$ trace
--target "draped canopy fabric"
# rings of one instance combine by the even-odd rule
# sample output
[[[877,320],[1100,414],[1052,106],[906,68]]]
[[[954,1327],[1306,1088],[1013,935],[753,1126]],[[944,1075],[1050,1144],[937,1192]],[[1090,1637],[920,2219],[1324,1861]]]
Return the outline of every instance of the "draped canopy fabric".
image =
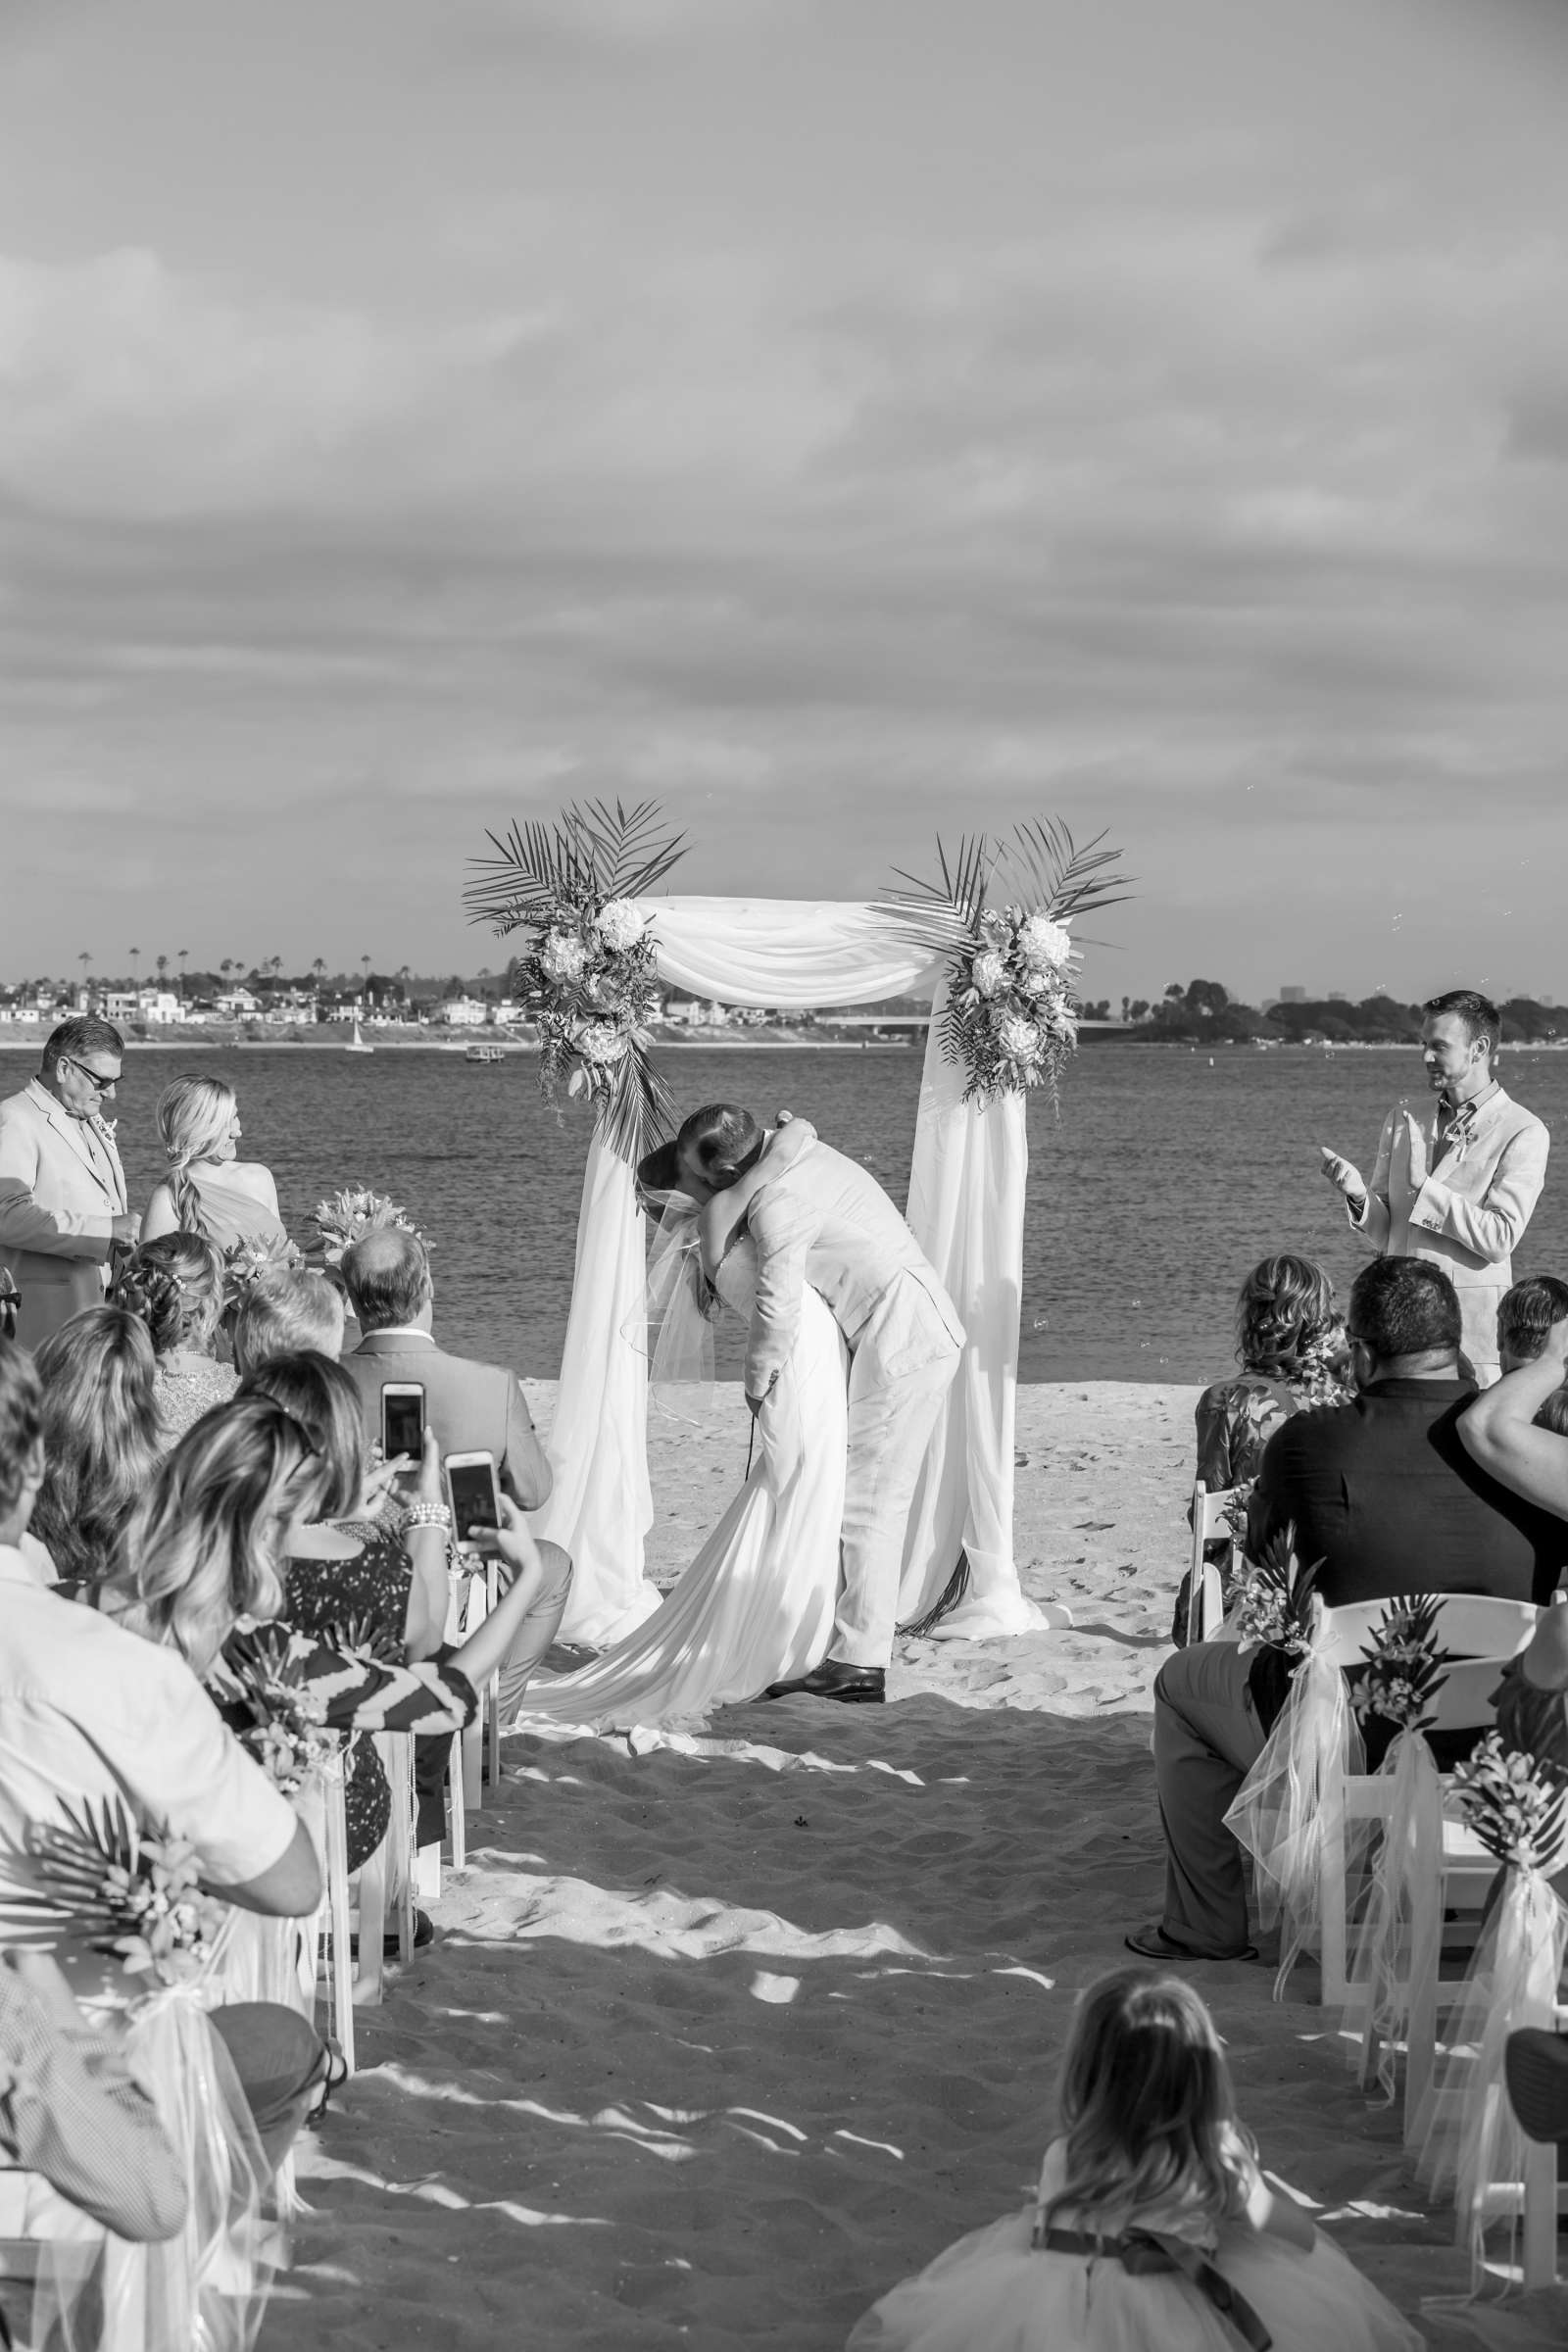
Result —
[[[908,938],[908,915],[893,906],[778,900],[683,897],[644,902],[651,918],[661,977],[698,997],[736,1005],[803,1009],[831,1004],[871,1004],[896,996],[932,997],[942,977],[943,959]]]
[[[972,1576],[964,1604],[934,1630],[967,1638],[1014,1633],[1046,1622],[1021,1593],[1012,1553],[1013,1438],[1027,1145],[1022,1098],[965,1103],[960,1073],[945,1060],[933,1018],[916,1123],[908,1210],[911,1229],[956,1305],[967,1334],[961,1369],[932,1442],[907,1530],[899,1617],[915,1621],[943,1592],[963,1550]],[[646,1251],[631,1171],[596,1140],[588,1152],[574,1279],[550,1451],[556,1481],[540,1529],[571,1552],[575,1568],[563,1638],[603,1645],[631,1630],[658,1600],[643,1577],[643,1544],[653,1518],[646,1460],[647,1361],[632,1340],[643,1304]],[[796,901],[679,898],[647,902],[662,978],[706,1000],[788,1009],[878,1002],[894,995],[940,999],[946,961],[907,936],[907,917],[887,906]],[[853,1152],[854,1136],[825,1139]]]

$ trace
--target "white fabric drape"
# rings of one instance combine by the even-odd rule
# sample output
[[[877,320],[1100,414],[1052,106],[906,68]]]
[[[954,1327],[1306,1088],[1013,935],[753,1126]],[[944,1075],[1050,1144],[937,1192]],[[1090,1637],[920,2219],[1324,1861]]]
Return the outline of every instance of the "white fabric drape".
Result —
[[[927,1047],[911,1171],[908,1221],[964,1320],[969,1343],[921,1480],[906,1544],[900,1621],[922,1615],[946,1586],[964,1548],[972,1580],[961,1608],[936,1630],[963,1638],[1017,1633],[1047,1622],[1020,1592],[1012,1551],[1014,1422],[1027,1150],[1024,1102],[1013,1096],[984,1106],[963,1102],[961,1073],[943,1060],[934,1026]],[[645,1243],[630,1171],[595,1140],[585,1174],[573,1287],[550,1453],[556,1483],[537,1529],[571,1552],[575,1571],[563,1638],[602,1646],[635,1629],[659,1602],[643,1576],[643,1543],[653,1517],[646,1459],[647,1359],[629,1338],[644,1307]],[[704,999],[783,1008],[874,1003],[899,994],[932,998],[942,985],[944,960],[901,937],[897,910],[873,906],[769,900],[678,898],[647,902],[662,978]]]
[[[654,1517],[646,1451],[647,1359],[632,1338],[644,1306],[645,1236],[631,1169],[596,1136],[588,1147],[573,1281],[553,1427],[546,1447],[553,1473],[552,1494],[534,1519],[535,1533],[562,1545],[573,1559],[572,1588],[561,1629],[562,1640],[602,1647],[634,1631],[659,1604],[659,1592],[643,1578],[644,1543]]]
[[[963,1550],[969,1563],[969,1585],[959,1604],[933,1629],[939,1636],[968,1640],[1041,1629],[1047,1619],[1021,1592],[1012,1551],[1017,1357],[1021,1307],[1023,1221],[1028,1159],[1025,1102],[1013,1093],[983,1105],[963,1101],[963,1071],[943,1057],[938,1029],[944,992],[939,985],[926,1051],[907,1207],[909,1228],[956,1305],[967,1335],[959,1370],[928,1452],[906,1533],[898,1620],[914,1624],[937,1602]]]

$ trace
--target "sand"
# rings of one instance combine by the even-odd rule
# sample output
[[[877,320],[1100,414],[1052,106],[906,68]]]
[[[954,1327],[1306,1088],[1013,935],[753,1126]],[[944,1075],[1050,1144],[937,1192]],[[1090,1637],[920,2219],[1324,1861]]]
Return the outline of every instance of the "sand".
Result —
[[[1076,1990],[1124,1957],[1122,1933],[1158,1914],[1162,1864],[1149,1750],[1151,1692],[1183,1562],[1194,1390],[1100,1383],[1034,1388],[1019,1396],[1017,1554],[1027,1592],[1073,1606],[1075,1630],[984,1644],[902,1642],[883,1710],[795,1700],[726,1710],[705,1740],[629,1753],[625,1741],[507,1740],[502,1784],[470,1826],[470,1868],[444,1886],[437,1944],[391,1974],[384,2006],[360,2012],[361,2071],[300,2154],[308,2215],[261,2340],[270,2352],[496,2346],[832,2352],[876,2294],[957,2235],[1021,2202],[1049,2134],[1053,2073]],[[1403,2166],[1396,2118],[1360,2093],[1305,1967],[1278,2006],[1264,1965],[1194,1969],[1226,2036],[1243,2105],[1265,2158],[1437,2346],[1544,2347],[1568,2342],[1568,2289],[1473,2316],[1422,2307],[1466,2285],[1447,2214],[1427,2212]],[[655,1435],[653,1573],[667,1582],[716,1517],[745,1464],[745,1408],[721,1392],[709,1429]]]

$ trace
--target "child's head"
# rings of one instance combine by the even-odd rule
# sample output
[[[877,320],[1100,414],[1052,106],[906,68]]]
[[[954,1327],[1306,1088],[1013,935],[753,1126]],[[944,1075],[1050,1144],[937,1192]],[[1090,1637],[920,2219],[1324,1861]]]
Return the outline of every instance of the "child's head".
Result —
[[[1547,1275],[1522,1279],[1505,1294],[1497,1308],[1497,1340],[1501,1369],[1505,1373],[1540,1357],[1548,1329],[1568,1318],[1568,1284]]]
[[[1058,2095],[1066,2148],[1067,2197],[1075,2204],[1142,2205],[1173,2196],[1219,2217],[1233,2194],[1234,2178],[1225,2158],[1226,2129],[1235,2125],[1234,2096],[1217,2034],[1201,1998],[1180,1978],[1138,1967],[1111,1972],[1087,1988],[1079,2000],[1062,2066]]]

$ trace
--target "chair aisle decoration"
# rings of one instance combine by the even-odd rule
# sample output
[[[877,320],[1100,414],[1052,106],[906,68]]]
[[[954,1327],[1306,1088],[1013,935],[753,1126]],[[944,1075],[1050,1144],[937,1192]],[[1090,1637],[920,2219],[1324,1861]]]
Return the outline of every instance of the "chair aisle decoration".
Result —
[[[898,1617],[906,1626],[947,1613],[937,1630],[969,1638],[1021,1631],[1044,1622],[1020,1592],[1012,1550],[1013,1433],[1027,1164],[1026,1091],[1054,1085],[1075,1040],[1072,922],[1127,895],[1102,837],[1082,849],[1054,821],[964,841],[928,883],[906,877],[878,904],[652,897],[685,851],[653,808],[593,805],[491,838],[466,898],[470,919],[530,942],[514,969],[542,1040],[541,1084],[549,1099],[577,1095],[594,1112],[551,1452],[556,1483],[540,1530],[572,1553],[575,1575],[563,1637],[602,1646],[632,1631],[659,1603],[643,1575],[643,1544],[653,1519],[646,1456],[647,1362],[627,1336],[643,1310],[647,1249],[631,1172],[638,1156],[670,1133],[676,1113],[649,1050],[656,982],[731,1004],[802,1010],[913,995],[933,1001],[911,1167],[907,1221],[964,1319],[969,1341],[911,1512]]]
[[[1503,1747],[1500,1734],[1493,1731],[1451,1777],[1455,1803],[1485,1850],[1502,1867],[1502,1885],[1473,1956],[1432,2091],[1417,2170],[1432,2194],[1454,2196],[1458,2244],[1469,2251],[1474,2290],[1485,2283],[1487,2228],[1500,2218],[1509,2222],[1511,2238],[1526,2212],[1532,2172],[1554,2179],[1554,2149],[1538,2149],[1526,2139],[1508,2102],[1503,2058],[1509,2034],[1526,2027],[1552,2029],[1568,1936],[1568,1910],[1549,1882],[1568,1862],[1568,1775],[1544,1761]],[[1555,2238],[1555,2196],[1549,2212],[1535,2211],[1548,2263]],[[1540,2249],[1527,2266],[1527,2283],[1540,2283]]]

